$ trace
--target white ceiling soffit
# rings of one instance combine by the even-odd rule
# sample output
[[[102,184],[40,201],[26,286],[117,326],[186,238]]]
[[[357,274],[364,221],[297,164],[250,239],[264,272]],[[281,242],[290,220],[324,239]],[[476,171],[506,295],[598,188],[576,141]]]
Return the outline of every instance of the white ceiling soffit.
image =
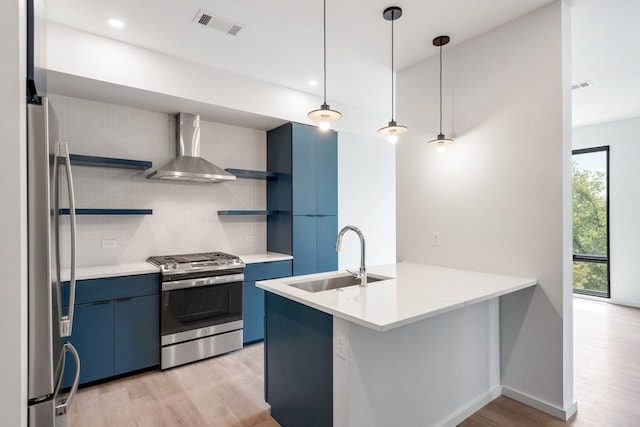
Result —
[[[574,84],[588,80],[592,82],[593,86],[573,91],[573,126],[576,127],[640,116],[640,49],[640,0],[574,0],[572,8],[572,75]]]
[[[112,104],[120,105],[173,115],[182,112],[199,114],[203,120],[236,126],[267,131],[287,122],[280,119],[218,106],[159,93],[108,83],[49,70],[47,74],[48,91],[57,94]]]
[[[260,0],[204,2],[200,0],[47,0],[47,14],[50,21],[150,49],[184,59],[316,95],[322,97],[322,84],[312,88],[306,83],[312,79],[322,82],[322,0],[283,0],[268,2]],[[386,0],[327,0],[327,101],[346,104],[382,113],[390,113],[390,29],[381,12],[391,4]],[[406,0],[398,4],[403,8],[403,17],[395,23],[396,71],[437,53],[431,42],[434,37],[443,34],[451,35],[452,46],[552,2],[552,0]],[[192,23],[194,17],[200,9],[243,24],[244,28],[236,37]],[[121,19],[125,25],[123,29],[114,29],[105,22],[109,18]]]

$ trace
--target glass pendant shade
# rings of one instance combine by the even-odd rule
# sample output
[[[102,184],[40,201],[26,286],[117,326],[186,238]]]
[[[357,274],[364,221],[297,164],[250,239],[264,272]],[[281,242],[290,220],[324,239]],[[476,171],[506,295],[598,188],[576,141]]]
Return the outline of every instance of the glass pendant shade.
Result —
[[[428,142],[429,144],[433,144],[438,146],[442,146],[450,144],[454,142],[454,140],[449,138],[446,138],[444,134],[439,134],[436,138],[429,141]]]
[[[328,122],[328,123],[339,120],[342,116],[342,114],[335,110],[331,110],[329,105],[323,103],[320,108],[321,109],[314,110],[308,113],[308,118],[314,121],[319,122]]]
[[[388,141],[393,144],[397,143],[399,135],[406,133],[408,129],[404,126],[400,126],[394,121],[390,121],[388,126],[382,128],[378,130],[379,134],[387,136]]]

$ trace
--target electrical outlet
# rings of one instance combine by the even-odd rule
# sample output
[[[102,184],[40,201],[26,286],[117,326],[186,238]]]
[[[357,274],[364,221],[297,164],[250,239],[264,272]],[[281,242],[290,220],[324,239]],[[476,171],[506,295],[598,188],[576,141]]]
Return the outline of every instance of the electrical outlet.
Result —
[[[440,232],[432,232],[432,246],[440,246],[441,241]]]
[[[116,248],[117,246],[117,240],[115,239],[106,239],[101,241],[101,248]]]
[[[336,355],[344,360],[347,360],[346,345],[346,337],[344,333],[342,332],[337,332],[336,337]]]
[[[254,242],[255,240],[255,236],[251,235],[250,236],[246,236],[245,238],[246,242]]]

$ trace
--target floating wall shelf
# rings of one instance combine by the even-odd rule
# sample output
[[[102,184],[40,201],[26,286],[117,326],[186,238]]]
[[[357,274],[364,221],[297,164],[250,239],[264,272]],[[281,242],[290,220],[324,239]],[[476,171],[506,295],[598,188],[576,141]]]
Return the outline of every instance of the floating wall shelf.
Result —
[[[248,216],[252,215],[254,216],[273,215],[277,214],[277,211],[265,210],[222,210],[217,212],[219,216]]]
[[[145,170],[152,167],[152,161],[147,161],[124,159],[104,157],[90,156],[74,154],[70,154],[70,160],[73,165],[84,166],[120,168],[128,169]]]
[[[153,209],[75,209],[76,215],[150,215],[153,213]],[[70,209],[60,209],[59,212],[60,215],[70,215]]]
[[[247,170],[243,169],[227,168],[226,171],[234,175],[239,178],[263,179],[272,178],[276,178],[277,174],[272,172],[264,171]]]

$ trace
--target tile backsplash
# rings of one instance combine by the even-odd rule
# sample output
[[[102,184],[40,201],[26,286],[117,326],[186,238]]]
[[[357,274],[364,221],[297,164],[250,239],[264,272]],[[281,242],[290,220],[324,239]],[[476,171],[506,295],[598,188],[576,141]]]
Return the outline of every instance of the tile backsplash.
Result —
[[[148,171],[80,166],[73,166],[74,189],[77,208],[153,208],[153,215],[135,216],[77,216],[77,262],[79,267],[143,261],[149,256],[219,250],[236,254],[262,252],[266,250],[266,221],[264,217],[217,216],[217,210],[242,209],[260,210],[266,207],[266,184],[265,180],[243,179],[220,183],[186,183],[149,180],[145,178]],[[175,117],[171,115],[51,94],[50,99],[60,124],[60,139],[68,142],[71,153],[78,154],[152,161],[154,169],[175,158]],[[201,153],[203,157],[223,168],[233,168],[262,170],[266,169],[266,135],[264,131],[201,121]],[[68,266],[69,242],[63,238],[61,248],[63,265]],[[61,236],[68,236],[68,220],[64,219]]]

